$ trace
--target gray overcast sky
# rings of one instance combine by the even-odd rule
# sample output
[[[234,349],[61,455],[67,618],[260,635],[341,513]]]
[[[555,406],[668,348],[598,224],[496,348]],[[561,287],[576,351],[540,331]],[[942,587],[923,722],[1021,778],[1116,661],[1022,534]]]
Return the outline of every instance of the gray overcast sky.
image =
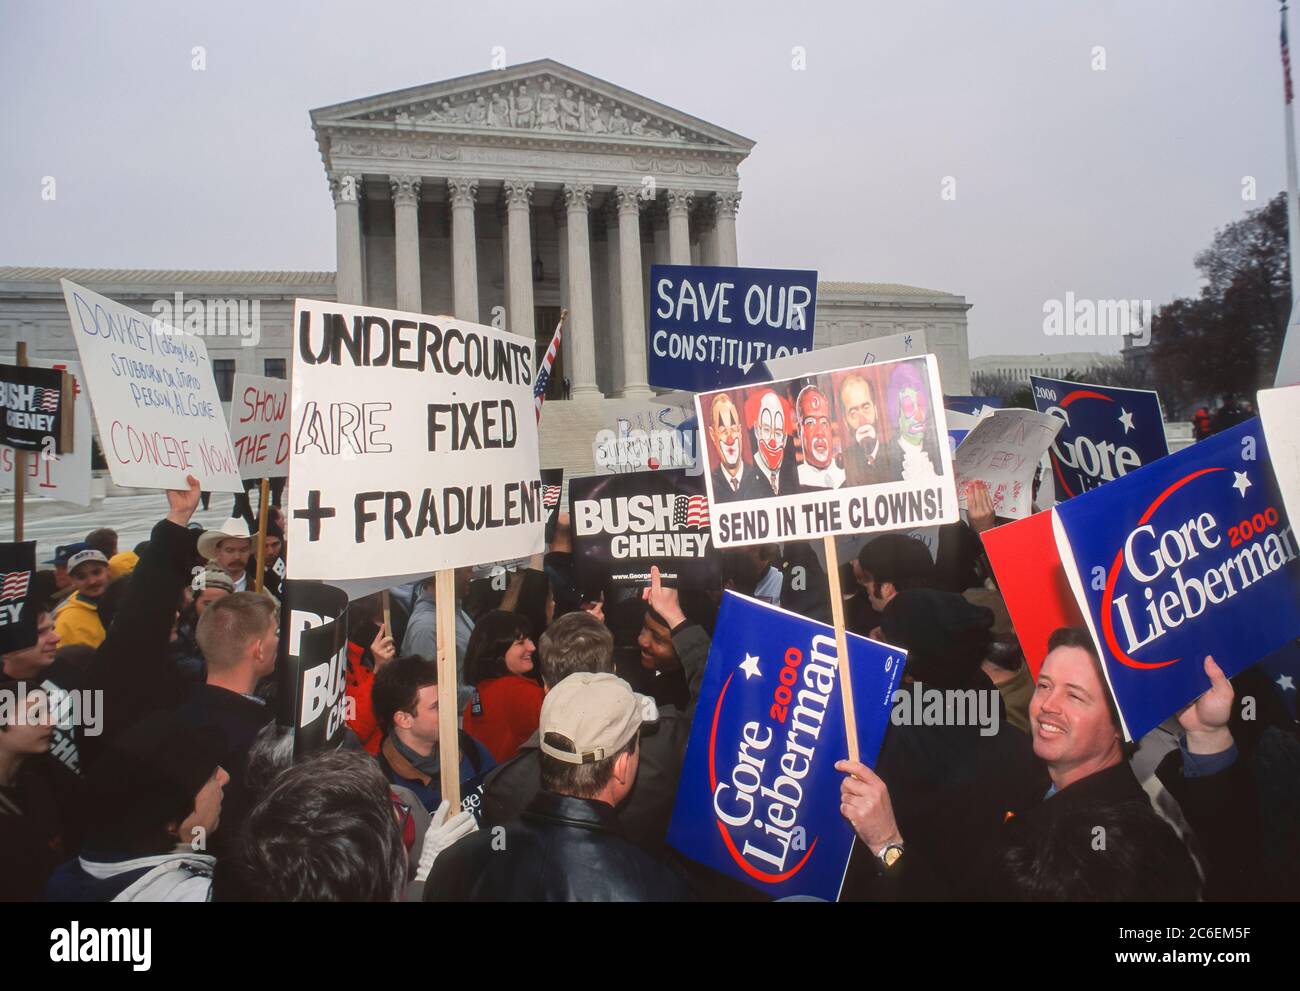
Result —
[[[1071,350],[1088,341],[1042,335],[1043,300],[1065,296],[1167,300],[1199,289],[1192,259],[1220,226],[1268,200],[1285,182],[1277,6],[1274,0],[894,0],[888,3],[692,2],[335,2],[107,3],[0,0],[0,264],[155,268],[334,269],[334,214],[308,117],[308,109],[488,69],[494,46],[504,46],[508,64],[550,57],[750,137],[758,144],[741,170],[740,261],[745,265],[816,268],[823,279],[903,282],[961,293],[969,300],[971,353]],[[40,199],[42,176],[57,178],[57,200]],[[191,48],[206,47],[206,71],[191,70]],[[1241,199],[1245,175],[1258,181],[1258,201]],[[806,70],[792,69],[792,47],[806,49]],[[943,177],[956,179],[956,200],[941,198]],[[1093,46],[1105,46],[1105,71],[1093,70]]]

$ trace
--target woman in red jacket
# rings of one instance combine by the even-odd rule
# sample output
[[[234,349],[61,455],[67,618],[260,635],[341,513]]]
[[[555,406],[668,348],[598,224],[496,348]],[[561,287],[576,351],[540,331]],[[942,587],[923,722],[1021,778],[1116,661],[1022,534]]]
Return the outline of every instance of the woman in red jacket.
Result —
[[[466,682],[476,688],[463,713],[463,729],[484,745],[499,763],[506,762],[538,729],[543,692],[535,672],[535,648],[529,622],[519,614],[494,609],[479,619],[467,646],[464,672]]]

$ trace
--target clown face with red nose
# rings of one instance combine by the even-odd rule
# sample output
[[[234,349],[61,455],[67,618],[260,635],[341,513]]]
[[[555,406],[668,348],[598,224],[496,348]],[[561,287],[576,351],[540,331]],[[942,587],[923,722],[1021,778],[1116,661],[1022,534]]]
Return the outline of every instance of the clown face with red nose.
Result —
[[[770,487],[773,495],[788,494],[782,490],[781,470],[784,457],[788,426],[785,405],[774,390],[766,389],[759,396],[756,405],[752,398],[748,404],[757,455],[755,463],[760,475]]]
[[[800,392],[796,404],[803,457],[803,462],[798,469],[799,481],[802,487],[823,489],[840,487],[845,479],[844,469],[834,464],[830,405],[825,393],[815,385],[808,385]]]

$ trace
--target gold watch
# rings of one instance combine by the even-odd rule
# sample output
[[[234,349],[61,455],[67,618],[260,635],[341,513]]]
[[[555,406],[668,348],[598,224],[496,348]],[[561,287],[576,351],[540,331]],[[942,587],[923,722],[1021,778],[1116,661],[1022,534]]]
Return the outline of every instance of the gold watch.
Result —
[[[904,849],[902,841],[889,844],[876,856],[886,870],[893,866],[902,856]]]

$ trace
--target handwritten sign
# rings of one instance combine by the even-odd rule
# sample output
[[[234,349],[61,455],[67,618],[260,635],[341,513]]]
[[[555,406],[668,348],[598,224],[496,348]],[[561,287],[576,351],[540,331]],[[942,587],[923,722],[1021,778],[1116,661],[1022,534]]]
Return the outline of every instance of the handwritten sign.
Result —
[[[288,475],[290,446],[289,429],[289,383],[281,379],[237,373],[234,378],[233,395],[229,416],[231,440],[237,454],[242,479],[250,479],[284,477]]]
[[[175,330],[124,305],[63,279],[64,297],[92,401],[102,447],[114,482],[128,487],[185,489],[187,474],[196,477],[205,491],[242,492],[242,481],[204,342],[199,337]]]
[[[960,506],[966,508],[965,486],[972,481],[983,481],[989,490],[995,515],[1010,519],[1020,519],[1031,514],[1033,477],[1043,456],[1062,427],[1063,421],[1052,415],[1022,409],[997,410],[978,422],[957,448],[954,462]]]

